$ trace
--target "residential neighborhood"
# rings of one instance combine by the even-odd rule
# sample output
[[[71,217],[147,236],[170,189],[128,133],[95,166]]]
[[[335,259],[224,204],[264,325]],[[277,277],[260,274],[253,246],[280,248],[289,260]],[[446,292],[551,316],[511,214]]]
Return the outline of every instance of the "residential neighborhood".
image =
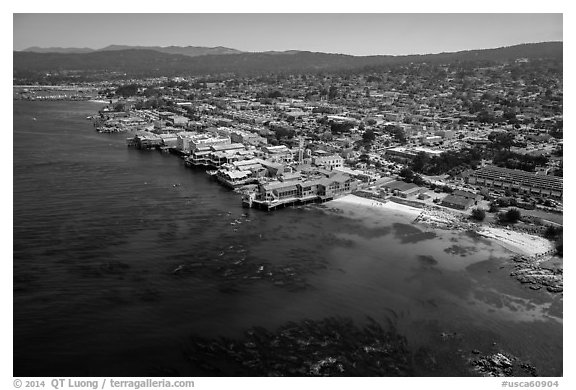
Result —
[[[291,74],[227,79],[221,76],[141,79],[88,85],[100,94],[95,98],[110,103],[92,118],[98,132],[126,132],[129,144],[141,149],[156,148],[179,155],[190,166],[207,170],[222,183],[244,193],[243,205],[264,205],[266,209],[304,202],[328,200],[339,194],[362,190],[363,195],[384,198],[398,193],[417,202],[430,198],[438,205],[467,212],[479,202],[454,191],[466,191],[490,203],[497,203],[500,198],[509,198],[517,207],[562,213],[562,77],[552,62],[521,59],[506,63],[469,66],[414,64],[398,66],[387,72],[360,72],[349,74]],[[342,191],[324,191],[320,182],[340,183],[344,176],[347,184]],[[399,181],[415,185],[415,191],[391,190],[387,184]],[[29,91],[21,93],[20,98],[30,98]]]

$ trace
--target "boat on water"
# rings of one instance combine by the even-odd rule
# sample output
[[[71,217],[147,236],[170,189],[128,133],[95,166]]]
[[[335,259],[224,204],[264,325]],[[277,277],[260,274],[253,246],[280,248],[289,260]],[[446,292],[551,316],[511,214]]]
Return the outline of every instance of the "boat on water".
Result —
[[[206,173],[211,176],[215,176],[218,172],[218,170],[207,170]]]

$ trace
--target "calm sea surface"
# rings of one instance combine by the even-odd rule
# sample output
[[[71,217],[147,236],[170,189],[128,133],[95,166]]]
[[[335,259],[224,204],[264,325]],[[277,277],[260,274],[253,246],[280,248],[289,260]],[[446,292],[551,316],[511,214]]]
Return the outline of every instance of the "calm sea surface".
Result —
[[[211,180],[202,170],[189,169],[173,155],[127,149],[124,134],[99,135],[86,117],[95,113],[101,105],[88,102],[14,102],[14,376],[145,376],[166,368],[187,376],[197,375],[183,356],[191,335],[239,337],[250,327],[260,326],[273,330],[290,321],[342,316],[361,323],[369,316],[383,323],[391,319],[406,337],[411,348],[454,348],[455,361],[446,361],[437,375],[466,375],[457,354],[475,349],[488,352],[498,348],[533,364],[544,376],[562,376],[562,297],[526,289],[508,276],[509,270],[502,267],[510,252],[487,240],[479,240],[464,233],[426,229],[397,214],[382,215],[359,208],[335,208],[331,204],[287,209],[272,213],[242,209],[240,197]],[[296,285],[251,277],[248,266],[295,270]],[[204,267],[200,264],[229,264],[239,261],[249,264],[234,282],[222,277],[227,267]],[[440,336],[442,332],[457,333],[458,343],[448,344]]]

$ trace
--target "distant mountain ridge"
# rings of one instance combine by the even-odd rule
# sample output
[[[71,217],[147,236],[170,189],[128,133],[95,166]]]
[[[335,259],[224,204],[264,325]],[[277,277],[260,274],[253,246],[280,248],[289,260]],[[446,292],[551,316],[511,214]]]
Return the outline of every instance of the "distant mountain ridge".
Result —
[[[23,72],[44,72],[69,70],[119,72],[142,76],[167,75],[194,75],[222,73],[236,73],[337,70],[408,63],[449,63],[471,61],[508,61],[520,58],[550,58],[563,60],[563,42],[542,42],[491,49],[472,50],[449,53],[395,56],[387,55],[357,56],[300,51],[250,53],[243,52],[223,54],[232,48],[201,48],[205,49],[215,49],[218,53],[191,55],[197,48],[189,46],[187,55],[183,53],[182,47],[173,47],[161,48],[171,53],[161,52],[155,49],[126,46],[114,46],[87,53],[42,53],[25,51],[13,53],[14,73]]]
[[[217,55],[240,54],[242,51],[230,48],[220,46],[216,47],[184,46],[186,47],[178,46],[170,46],[166,47],[154,46],[135,46],[115,45],[111,45],[96,51],[107,51],[130,50],[150,50],[168,54],[179,54],[193,57],[205,55]]]
[[[220,46],[216,47],[188,46],[169,46],[165,47],[157,46],[142,46],[120,45],[110,45],[100,49],[82,48],[70,48],[52,47],[48,48],[32,47],[22,50],[22,52],[47,53],[89,53],[101,51],[139,50],[150,50],[168,54],[179,54],[192,57],[206,55],[218,55],[237,54],[242,53],[242,51],[230,48]]]
[[[88,48],[71,48],[55,47],[51,47],[45,48],[33,46],[26,49],[22,50],[23,52],[46,53],[89,53],[94,51],[94,49]]]

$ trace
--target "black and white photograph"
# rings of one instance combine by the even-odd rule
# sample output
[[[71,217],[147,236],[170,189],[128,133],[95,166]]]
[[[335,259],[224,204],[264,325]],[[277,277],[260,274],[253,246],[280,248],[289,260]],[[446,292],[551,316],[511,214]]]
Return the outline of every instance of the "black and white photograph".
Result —
[[[91,9],[85,12],[14,12],[12,67],[12,370],[8,388],[128,388],[213,387],[202,378],[237,378],[241,387],[245,378],[286,377],[482,378],[495,387],[562,387],[564,375],[563,302],[563,12],[505,12],[313,12],[182,12],[172,8],[164,12],[100,13]],[[266,379],[268,389],[283,379]],[[371,382],[367,387],[382,388],[386,382]]]

